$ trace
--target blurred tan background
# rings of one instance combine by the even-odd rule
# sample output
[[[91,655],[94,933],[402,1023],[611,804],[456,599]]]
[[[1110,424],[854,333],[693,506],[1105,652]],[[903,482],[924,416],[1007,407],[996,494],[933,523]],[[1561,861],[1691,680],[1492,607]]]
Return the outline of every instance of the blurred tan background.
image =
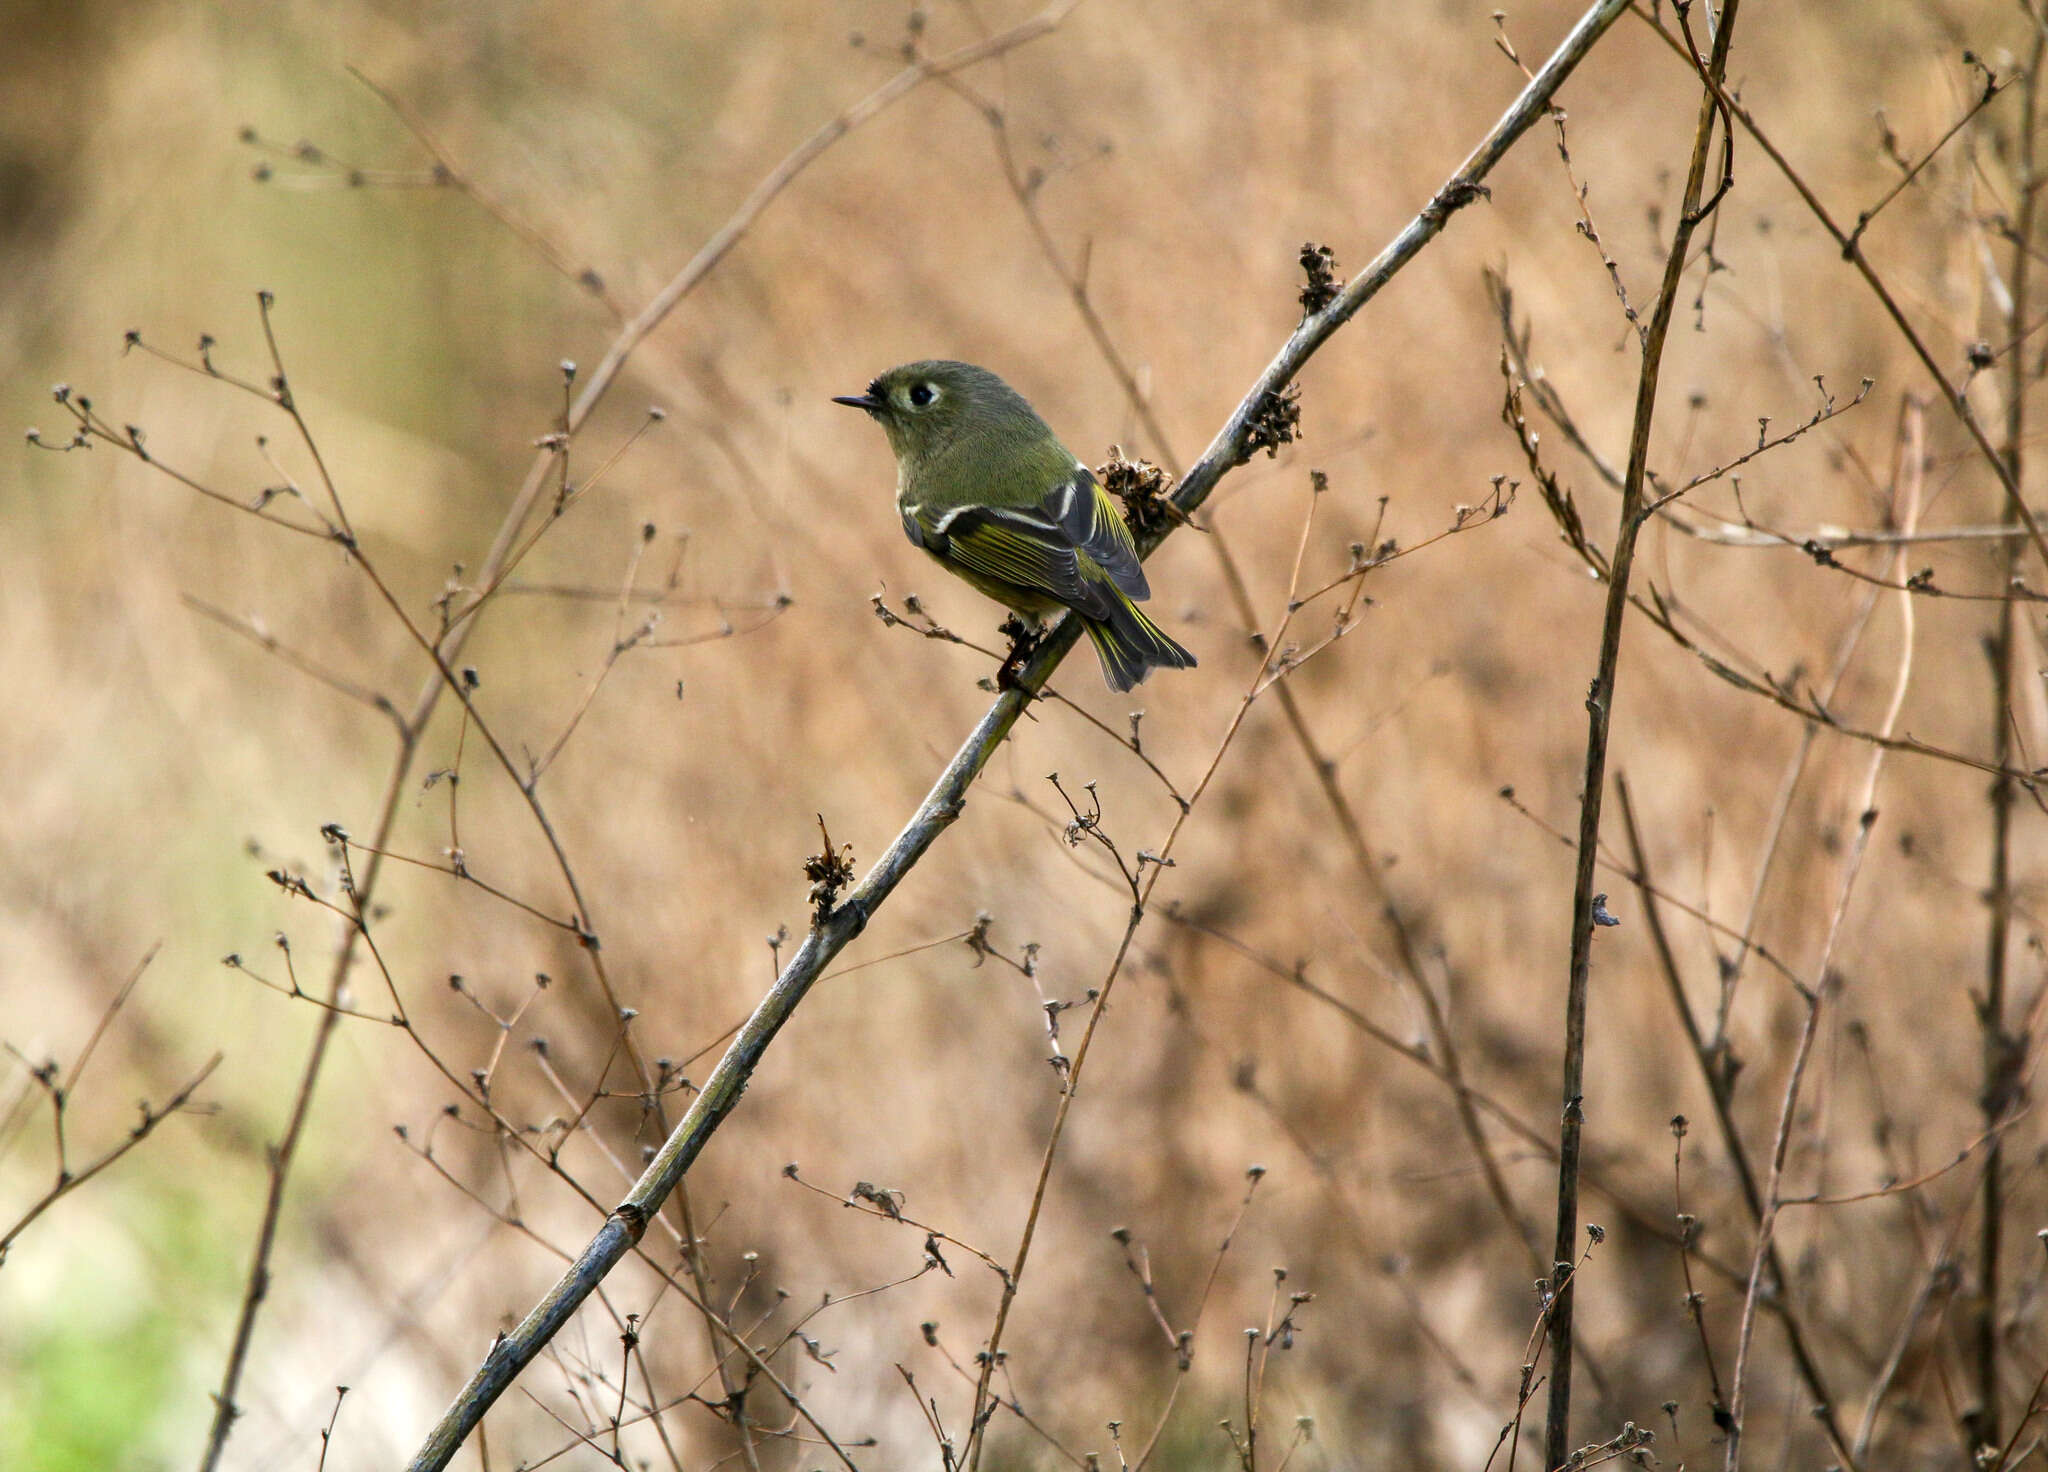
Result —
[[[49,384],[144,428],[161,460],[246,498],[290,474],[309,479],[287,421],[245,395],[122,347],[122,335],[267,375],[258,289],[368,559],[423,621],[455,567],[473,569],[563,400],[558,362],[589,370],[618,326],[475,199],[376,172],[432,164],[352,66],[391,89],[477,185],[635,312],[793,146],[900,66],[904,6],[21,5],[0,13],[0,425],[70,430]],[[867,605],[915,592],[942,623],[987,644],[997,614],[921,559],[891,507],[880,436],[831,404],[879,369],[927,354],[995,367],[1088,459],[1148,443],[1006,182],[970,99],[929,83],[827,151],[664,323],[578,438],[571,478],[590,474],[651,405],[668,418],[623,455],[521,568],[463,656],[515,753],[544,752],[584,698],[615,629],[611,600],[649,524],[639,587],[679,570],[658,637],[733,636],[629,652],[541,787],[647,1055],[683,1060],[709,1045],[772,975],[772,934],[803,925],[819,813],[863,868],[892,837],[986,703],[988,660],[882,626]],[[335,548],[241,515],[106,447],[60,456],[21,445],[0,475],[0,1228],[50,1186],[50,1104],[30,1068],[69,1066],[125,976],[161,946],[66,1109],[74,1165],[221,1050],[202,1099],[31,1226],[0,1268],[0,1457],[10,1467],[184,1467],[195,1462],[226,1355],[278,1137],[317,1013],[223,965],[324,987],[336,924],[262,876],[292,866],[331,893],[320,824],[372,829],[395,744],[390,723],[202,614],[253,619],[332,675],[410,706],[426,663]],[[1480,1467],[1512,1410],[1535,1304],[1530,1256],[1487,1191],[1448,1089],[1252,958],[1303,974],[1400,1039],[1436,1050],[1307,759],[1269,693],[1254,708],[1178,847],[1103,1024],[1007,1337],[1006,1391],[1070,1454],[1150,1433],[1177,1373],[1111,1229],[1146,1244],[1164,1312],[1187,1328],[1248,1166],[1268,1168],[1209,1302],[1155,1466],[1231,1465],[1218,1420],[1243,1418],[1241,1330],[1262,1321],[1283,1264],[1313,1294],[1261,1408],[1268,1465],[1306,1416],[1308,1467]],[[1191,461],[1295,323],[1305,239],[1360,267],[1432,193],[1521,82],[1494,44],[1490,4],[1241,6],[1087,0],[1056,31],[959,80],[1004,110],[1019,166],[1044,175],[1032,198],[1068,263],[1086,258],[1092,302]],[[1383,864],[1472,1084],[1554,1135],[1571,855],[1495,794],[1574,823],[1601,598],[1528,488],[1505,518],[1401,560],[1368,580],[1363,626],[1293,679]],[[225,1466],[310,1468],[345,1383],[328,1467],[391,1466],[560,1260],[464,1191],[574,1251],[599,1218],[466,1110],[419,1045],[385,1025],[339,1027],[283,1218]],[[922,1234],[847,1212],[780,1176],[901,1191],[909,1213],[1006,1261],[1013,1253],[1057,1095],[1030,981],[955,939],[827,983],[780,1039],[689,1184],[705,1253],[771,1336],[823,1293],[838,1298],[917,1272]],[[1501,420],[1500,336],[1481,268],[1503,270],[1532,326],[1536,358],[1613,461],[1624,459],[1638,356],[1546,128],[1304,375],[1303,442],[1225,482],[1211,506],[1270,629],[1282,612],[1313,465],[1330,473],[1303,575],[1338,575],[1352,541],[1439,533],[1495,476],[1528,474]],[[1981,1129],[1988,778],[1910,755],[1890,763],[1834,964],[1844,980],[1816,1046],[1787,1189],[1851,1192],[1948,1163]],[[1697,320],[1690,275],[1671,344],[1653,460],[1675,480],[1813,411],[1815,374],[1863,407],[1744,469],[1741,506],[1779,528],[1881,525],[1903,396],[1931,385],[1839,253],[1746,138]],[[1103,733],[1047,704],[995,760],[964,814],[845,959],[873,961],[992,922],[999,948],[1038,944],[1047,995],[1078,1001],[1110,965],[1128,902],[1045,815],[1097,782],[1108,830],[1126,853],[1159,846],[1175,815],[1161,784]],[[1758,7],[1740,17],[1731,75],[1839,217],[1852,220],[1899,177],[1879,146],[1881,110],[1909,159],[2030,33],[2017,7]],[[1962,1466],[1971,1165],[1920,1191],[1785,1215],[1795,1294],[1851,1426],[1944,1254],[1960,1263],[1904,1337],[1873,1464]],[[459,1079],[485,1064],[537,971],[493,1087],[507,1116],[545,1131],[597,1087],[613,1031],[584,957],[557,929],[417,868],[389,869],[378,936],[422,1039]],[[1688,903],[1739,927],[1801,722],[1716,678],[1639,622],[1625,643],[1613,765],[1627,775],[1662,881]],[[1684,1203],[1703,1247],[1747,1264],[1751,1228],[1676,1022],[1641,905],[1618,875],[1593,977],[1588,1160],[1643,1216],[1670,1228],[1678,1206],[1668,1119],[1692,1118]],[[775,1363],[863,1466],[938,1465],[902,1363],[963,1435],[969,1392],[918,1326],[971,1369],[998,1284],[968,1256],[808,1324]],[[1578,1441],[1656,1429],[1664,1465],[1721,1456],[1676,1251],[1589,1191],[1583,1216],[1610,1229],[1581,1278]],[[1998,313],[2020,96],[2003,96],[1937,157],[1870,230],[1869,251],[1952,375],[1970,342],[2007,338]],[[1635,18],[1625,18],[1565,90],[1574,169],[1634,302],[1647,310],[1684,171],[1697,88]],[[1738,667],[1818,684],[1867,590],[1793,551],[1717,547],[1657,525],[1638,570],[1714,629]],[[1234,715],[1257,662],[1211,548],[1187,533],[1154,560],[1155,611],[1202,667],[1123,700],[1085,655],[1055,683],[1114,729],[1144,708],[1144,749],[1190,791]],[[1854,823],[1866,748],[1823,734],[1801,779],[1761,909],[1757,938],[1811,980]],[[1903,731],[1978,756],[1997,725],[1981,643],[1996,604],[1923,598]],[[591,1313],[489,1421],[493,1464],[598,1465],[549,1412],[583,1426],[576,1373],[616,1374],[616,1329]],[[2045,1357],[2038,1124],[2009,1133],[2009,1253],[1999,1309],[2009,1431]],[[479,877],[564,914],[562,882],[519,796],[470,732],[463,748],[460,846]],[[1804,1005],[1753,959],[1735,996],[1736,1118],[1765,1157]],[[1754,1465],[1817,1465],[1828,1455],[1767,1315],[1750,1366]],[[445,700],[406,779],[393,846],[431,863],[447,848],[459,721]],[[1928,415],[1930,526],[2002,514],[1996,481],[1937,405]],[[600,1202],[654,1141],[629,1097],[562,1159]],[[1488,1116],[1491,1148],[1547,1259],[1555,1166]],[[671,1294],[646,1326],[647,1355],[671,1395],[708,1367],[704,1330]],[[1900,653],[1887,597],[1853,659],[1837,709],[1874,724]],[[1726,938],[1667,909],[1696,1012],[1711,1019]],[[2000,572],[1988,542],[1915,553],[1944,588],[1988,591]],[[921,43],[939,53],[1027,16],[933,3]],[[1552,431],[1551,464],[1611,545],[1615,499]],[[1577,13],[1555,2],[1512,10],[1506,33],[1535,66]],[[735,1450],[700,1404],[664,1418],[682,1466]],[[1004,1414],[992,1461],[1060,1465],[1062,1453]],[[2018,808],[2017,902],[2039,901],[2040,813]],[[1739,1290],[1702,1283],[1720,1375],[1734,1348]],[[2024,917],[2012,967],[2014,1017],[2042,983]],[[2027,752],[2048,749],[2034,690],[2013,725]],[[765,1466],[823,1464],[816,1445],[764,1444]],[[629,1269],[618,1312],[647,1313],[653,1279]],[[644,1423],[624,1455],[669,1464]],[[2001,424],[2003,374],[1971,401]]]

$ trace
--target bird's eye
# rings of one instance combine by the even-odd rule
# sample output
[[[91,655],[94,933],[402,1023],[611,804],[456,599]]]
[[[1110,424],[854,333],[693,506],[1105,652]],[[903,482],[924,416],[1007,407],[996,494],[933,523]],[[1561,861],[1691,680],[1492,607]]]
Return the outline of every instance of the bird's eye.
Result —
[[[909,402],[916,407],[926,407],[936,398],[936,392],[932,385],[925,383],[919,383],[910,388],[908,395]]]

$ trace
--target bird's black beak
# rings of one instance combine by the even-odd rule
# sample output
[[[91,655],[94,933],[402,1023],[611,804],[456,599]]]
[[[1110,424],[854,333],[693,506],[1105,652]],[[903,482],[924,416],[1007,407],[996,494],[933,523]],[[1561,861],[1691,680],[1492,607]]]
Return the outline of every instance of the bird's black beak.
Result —
[[[833,396],[832,402],[860,409],[871,415],[877,414],[885,407],[883,401],[870,394],[855,396]]]

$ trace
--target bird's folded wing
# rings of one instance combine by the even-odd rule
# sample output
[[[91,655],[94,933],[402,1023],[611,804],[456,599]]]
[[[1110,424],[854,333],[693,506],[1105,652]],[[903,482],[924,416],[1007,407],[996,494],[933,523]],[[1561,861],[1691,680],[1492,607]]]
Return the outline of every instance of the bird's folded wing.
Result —
[[[1094,561],[1129,598],[1139,602],[1149,597],[1149,589],[1130,530],[1112,500],[1085,466],[1077,466],[1073,476],[1049,498],[1045,508],[1056,516],[1075,548]]]
[[[987,578],[1045,595],[1091,616],[1104,617],[1115,602],[1114,588],[1133,600],[1143,600],[1150,592],[1129,530],[1114,505],[1086,468],[1079,467],[1036,506],[963,506],[933,516],[922,507],[904,507],[905,530],[914,542]]]

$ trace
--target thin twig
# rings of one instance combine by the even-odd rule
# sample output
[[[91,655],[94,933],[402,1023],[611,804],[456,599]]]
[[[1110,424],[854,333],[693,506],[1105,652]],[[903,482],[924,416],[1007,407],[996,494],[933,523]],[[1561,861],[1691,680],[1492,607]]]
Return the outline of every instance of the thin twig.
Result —
[[[184,1110],[191,1097],[223,1060],[224,1055],[216,1053],[158,1109],[143,1101],[139,1118],[123,1139],[77,1169],[60,1168],[52,1185],[25,1208],[13,1224],[0,1233],[0,1263],[4,1261],[9,1246],[38,1218],[61,1199],[91,1181],[148,1138],[163,1121]]]
[[[546,260],[554,269],[599,300],[616,319],[625,317],[624,305],[613,296],[599,272],[593,266],[579,266],[551,239],[521,218],[479,184],[429,132],[421,115],[405,99],[352,63],[346,70],[391,111],[435,161],[427,182],[462,193]]]
[[[1857,223],[1850,235],[1851,244],[1859,242],[1864,232],[1884,208],[1916,179],[1921,172],[1945,146],[1967,126],[1998,96],[2009,87],[2013,78],[1996,79],[1981,90],[1971,104],[1943,134],[1928,147],[1919,159],[1903,171],[1900,178],[1870,207],[1859,212]],[[2031,93],[2038,72],[2039,52],[2037,48],[2033,64],[2027,70],[2029,92]],[[2030,101],[2025,110],[2031,120],[2032,105]],[[2022,195],[2028,194],[2023,182]]]

